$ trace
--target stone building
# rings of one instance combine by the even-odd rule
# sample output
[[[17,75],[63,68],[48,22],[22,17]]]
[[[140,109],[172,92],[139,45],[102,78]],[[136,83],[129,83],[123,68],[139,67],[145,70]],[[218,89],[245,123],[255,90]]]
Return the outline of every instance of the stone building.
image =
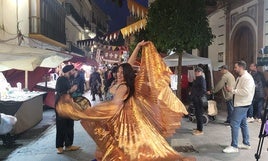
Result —
[[[210,26],[215,37],[214,41],[208,48],[208,56],[212,61],[214,69],[217,70],[220,65],[227,64],[232,68],[235,61],[241,60],[245,60],[249,64],[253,62],[257,63],[257,57],[263,57],[263,55],[259,54],[260,50],[261,49],[268,45],[268,0],[236,0],[234,1],[230,1],[226,4],[213,11],[208,17]]]

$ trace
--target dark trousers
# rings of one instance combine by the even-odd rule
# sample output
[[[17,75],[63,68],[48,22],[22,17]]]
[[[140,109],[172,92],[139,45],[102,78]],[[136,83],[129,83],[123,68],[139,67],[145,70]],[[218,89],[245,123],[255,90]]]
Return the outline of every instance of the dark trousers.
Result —
[[[101,87],[91,86],[91,92],[93,100],[95,100],[95,95],[97,94],[101,100],[102,98],[102,96]]]
[[[92,93],[92,97],[94,101],[96,99],[95,96],[97,94],[101,100],[102,98],[102,94],[100,93]]]
[[[256,98],[258,99],[254,99],[253,110],[253,112],[254,118],[259,119],[261,119],[262,115],[262,112],[264,108],[264,102],[265,102],[264,98]]]
[[[247,112],[247,117],[253,117],[257,119],[261,119],[262,111],[264,108],[264,102],[265,102],[264,98],[254,98],[251,105],[250,106]]]
[[[197,130],[202,131],[203,131],[203,115],[204,109],[202,103],[201,98],[197,97],[194,97],[193,100],[193,105],[195,109],[195,114],[197,126]]]
[[[67,147],[72,145],[73,144],[74,134],[74,121],[72,119],[62,118],[56,115],[56,148],[62,147],[66,146]]]

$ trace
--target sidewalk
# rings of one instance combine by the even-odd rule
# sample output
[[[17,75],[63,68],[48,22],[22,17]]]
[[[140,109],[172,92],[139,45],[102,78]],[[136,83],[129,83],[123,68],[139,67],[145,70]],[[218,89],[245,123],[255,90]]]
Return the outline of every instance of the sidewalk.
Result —
[[[223,125],[226,113],[220,112],[216,117],[216,121],[210,122],[204,127],[204,135],[198,136],[191,135],[192,129],[196,127],[195,123],[190,122],[187,118],[183,118],[182,122],[182,126],[173,137],[168,139],[173,148],[180,152],[185,156],[193,156],[197,158],[197,161],[252,161],[256,160],[254,156],[257,150],[259,139],[258,137],[261,124],[256,122],[249,123],[250,141],[253,149],[247,150],[240,150],[239,153],[226,154],[221,151],[230,144],[231,138],[230,127]],[[64,154],[57,155],[55,145],[55,134],[56,132],[55,125],[50,126],[49,128],[42,133],[41,137],[37,138],[25,146],[18,148],[10,154],[6,161],[91,161],[94,157],[94,153],[96,146],[94,142],[81,125],[79,121],[75,121],[75,128],[74,145],[82,146],[80,150],[71,152],[64,152]],[[267,137],[264,140],[260,161],[266,161],[268,157],[267,147],[268,147]],[[239,137],[239,141],[242,142],[242,137],[240,132]],[[49,113],[54,116],[54,111]]]

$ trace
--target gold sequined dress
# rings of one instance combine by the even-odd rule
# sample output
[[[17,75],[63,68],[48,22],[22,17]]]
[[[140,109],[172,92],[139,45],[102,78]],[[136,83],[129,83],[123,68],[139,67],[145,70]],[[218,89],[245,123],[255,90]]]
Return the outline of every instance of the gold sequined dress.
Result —
[[[70,117],[74,119],[80,119],[83,127],[94,140],[99,148],[103,153],[103,161],[168,161],[183,160],[181,155],[173,149],[168,143],[165,138],[175,133],[175,129],[180,128],[180,121],[183,115],[188,113],[182,103],[173,93],[169,86],[171,71],[165,64],[151,41],[149,44],[143,47],[140,69],[135,79],[135,94],[131,97],[121,106],[114,104],[110,101],[101,103],[93,107],[88,106],[85,110],[79,108],[77,104],[67,95],[62,96],[56,108],[59,114],[63,116]]]

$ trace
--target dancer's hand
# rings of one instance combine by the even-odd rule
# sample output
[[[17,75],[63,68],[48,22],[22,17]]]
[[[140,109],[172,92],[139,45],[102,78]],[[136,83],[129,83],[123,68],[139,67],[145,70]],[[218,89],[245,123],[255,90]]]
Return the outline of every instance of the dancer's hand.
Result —
[[[134,65],[135,62],[139,51],[142,46],[144,46],[149,43],[149,41],[145,41],[143,40],[137,44],[128,61],[129,64]]]
[[[136,45],[140,48],[143,46],[147,45],[149,42],[150,41],[145,41],[143,40]]]

